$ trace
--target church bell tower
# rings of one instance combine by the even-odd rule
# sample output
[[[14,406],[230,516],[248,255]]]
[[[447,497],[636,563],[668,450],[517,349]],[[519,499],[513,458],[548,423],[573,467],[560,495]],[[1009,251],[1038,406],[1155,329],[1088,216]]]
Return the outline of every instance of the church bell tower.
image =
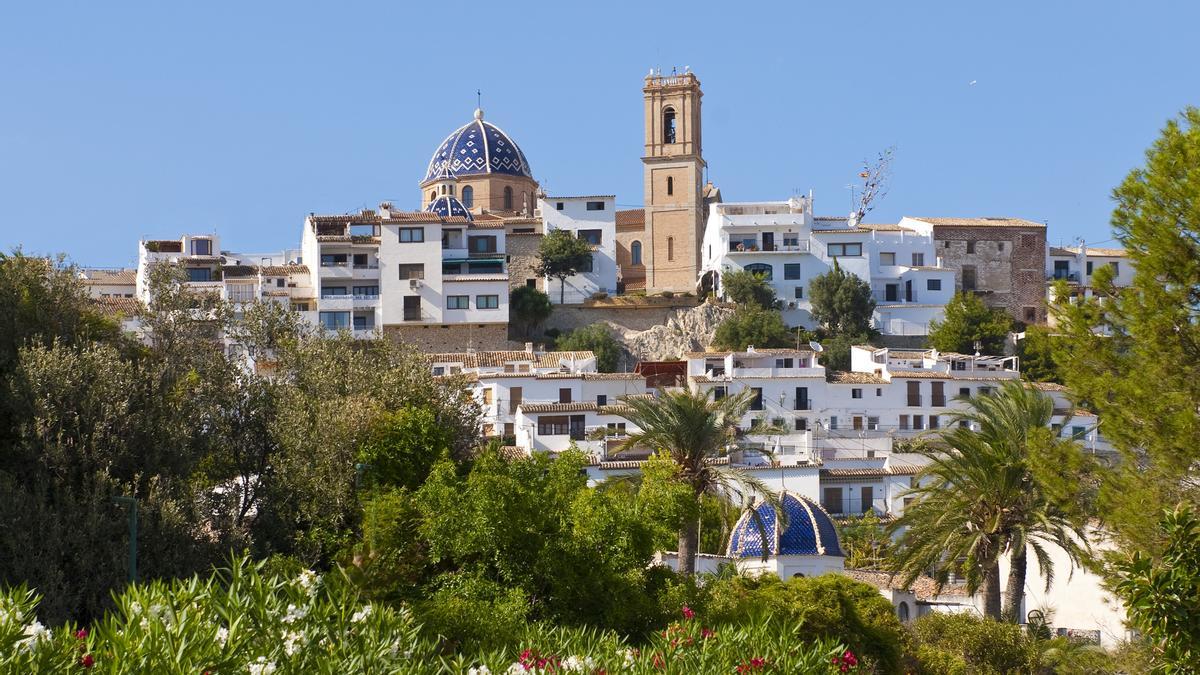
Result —
[[[644,80],[644,147],[645,260],[647,292],[686,292],[696,290],[704,225],[704,171],[706,166],[702,153],[700,82],[695,74],[685,70],[682,74],[663,75],[652,72]]]

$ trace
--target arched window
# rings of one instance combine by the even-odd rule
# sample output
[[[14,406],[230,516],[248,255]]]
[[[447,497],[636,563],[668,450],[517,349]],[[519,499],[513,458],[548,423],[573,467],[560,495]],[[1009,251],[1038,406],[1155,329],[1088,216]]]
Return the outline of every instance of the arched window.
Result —
[[[906,623],[910,620],[910,610],[906,601],[901,601],[897,607],[897,615],[899,620]]]
[[[667,195],[673,195],[673,190],[674,184],[673,177],[668,176],[667,178],[666,187]]]
[[[431,191],[429,196],[429,200],[430,202],[435,201],[437,196],[435,191]]]
[[[630,245],[631,263],[633,265],[642,265],[642,242],[634,240]]]
[[[771,281],[773,276],[773,268],[770,264],[757,263],[744,266],[745,271],[749,272],[756,275],[761,275],[767,281]]]
[[[454,196],[456,191],[455,189],[455,185],[451,184],[448,189],[449,189],[449,195]]]
[[[467,208],[473,207],[473,188],[470,186],[464,186],[462,193],[462,203]]]
[[[667,261],[674,261],[674,237],[667,237]]]
[[[668,107],[663,110],[663,143],[672,144],[676,142],[676,114],[673,108]]]
[[[512,211],[513,207],[513,192],[511,187],[505,186],[503,194],[503,206],[504,210]]]

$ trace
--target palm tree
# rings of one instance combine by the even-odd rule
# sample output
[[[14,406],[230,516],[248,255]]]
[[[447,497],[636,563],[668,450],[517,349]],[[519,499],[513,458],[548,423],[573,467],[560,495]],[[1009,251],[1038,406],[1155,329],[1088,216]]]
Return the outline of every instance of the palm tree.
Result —
[[[705,392],[666,391],[656,398],[627,400],[630,411],[623,416],[641,430],[628,437],[621,449],[637,446],[648,448],[670,459],[677,468],[675,480],[685,485],[697,506],[706,494],[727,500],[733,498],[747,505],[756,494],[773,506],[778,506],[778,499],[763,482],[744,470],[712,462],[738,443],[739,423],[751,406],[752,396],[749,391],[715,400]],[[699,539],[699,521],[694,518],[685,518],[680,524],[678,539],[679,573],[694,575]],[[752,510],[752,518],[757,518],[757,512]]]
[[[1081,512],[1066,501],[1066,492],[1046,483],[1033,466],[1048,457],[1067,457],[1075,448],[1074,443],[1057,438],[1048,427],[1053,413],[1053,399],[1019,382],[1009,382],[993,395],[966,399],[966,409],[952,416],[952,428],[940,437],[946,447],[918,450],[932,461],[918,475],[918,485],[906,494],[916,498],[889,530],[901,533],[891,565],[909,583],[928,569],[941,585],[952,571],[965,571],[967,591],[973,594],[982,587],[984,614],[996,619],[1019,620],[1027,571],[1027,551],[1032,550],[1048,588],[1055,572],[1046,547],[1053,544],[1066,552],[1074,565],[1081,559],[1086,542]],[[999,561],[1006,553],[1010,558],[1005,607],[1001,607]]]

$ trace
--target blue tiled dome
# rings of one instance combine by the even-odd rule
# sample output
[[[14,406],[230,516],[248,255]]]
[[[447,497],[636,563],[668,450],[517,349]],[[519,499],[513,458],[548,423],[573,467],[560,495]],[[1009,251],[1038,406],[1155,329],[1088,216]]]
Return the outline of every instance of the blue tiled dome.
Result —
[[[761,528],[753,521],[750,510],[742,514],[732,532],[729,542],[727,556],[733,558],[758,557],[780,555],[817,555],[842,556],[834,523],[828,514],[818,505],[805,497],[785,491],[781,497],[782,510],[786,516],[786,526],[781,532],[774,508],[763,502],[753,508],[761,520]],[[763,532],[767,535],[764,543]]]
[[[442,196],[430,203],[426,210],[444,217],[457,216],[464,217],[468,220],[473,220],[472,214],[459,200],[452,196]]]
[[[504,131],[482,119],[482,110],[476,110],[475,119],[451,133],[437,149],[430,160],[423,182],[447,175],[459,176],[486,174],[504,174],[532,178],[529,166],[521,149]]]

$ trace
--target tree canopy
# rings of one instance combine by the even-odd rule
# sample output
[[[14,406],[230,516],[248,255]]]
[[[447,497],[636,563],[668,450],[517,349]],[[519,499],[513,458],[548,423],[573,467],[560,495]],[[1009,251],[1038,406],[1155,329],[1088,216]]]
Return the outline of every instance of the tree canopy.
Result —
[[[737,306],[734,312],[719,324],[714,334],[713,345],[720,349],[742,350],[751,345],[764,348],[794,346],[794,334],[784,323],[780,311],[772,309],[764,309],[754,303]]]
[[[565,280],[588,268],[592,259],[592,251],[589,243],[566,230],[552,230],[543,236],[539,245],[535,270],[540,275],[558,279],[560,287],[560,304],[565,302]]]
[[[869,283],[842,269],[835,259],[832,270],[809,280],[809,292],[813,319],[824,329],[830,333],[848,335],[868,335],[874,333],[872,316],[876,305]]]
[[[741,306],[748,305],[756,305],[763,309],[778,309],[778,303],[775,291],[764,274],[741,270],[736,270],[724,274],[721,279],[723,284],[726,297],[731,301]]]
[[[988,355],[1004,354],[1008,334],[1012,327],[1012,321],[1008,315],[1000,310],[987,307],[976,294],[968,292],[957,292],[945,308],[943,320],[931,322],[928,340],[929,346],[943,352],[974,353],[978,341],[980,354]]]
[[[529,336],[533,330],[550,316],[553,310],[549,296],[535,287],[521,286],[511,291],[509,306],[512,319],[521,325],[524,334]]]
[[[567,351],[591,351],[596,355],[598,371],[607,373],[618,372],[622,361],[622,348],[621,344],[605,324],[597,323],[580,328],[558,337],[555,344],[557,349]]]

